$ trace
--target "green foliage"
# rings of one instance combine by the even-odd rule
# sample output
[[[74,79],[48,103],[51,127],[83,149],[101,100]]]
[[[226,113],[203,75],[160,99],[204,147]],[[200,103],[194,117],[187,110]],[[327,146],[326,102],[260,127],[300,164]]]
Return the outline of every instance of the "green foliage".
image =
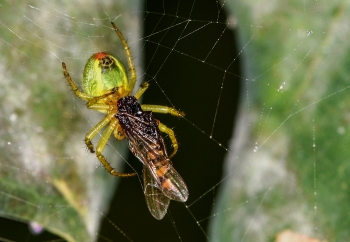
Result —
[[[348,27],[350,12],[349,4],[339,1],[323,1],[319,2],[303,1],[252,1],[227,1],[228,10],[237,18],[239,36],[244,59],[244,75],[249,80],[243,93],[249,92],[249,110],[246,97],[242,99],[240,115],[230,155],[227,159],[226,174],[232,174],[225,184],[220,194],[220,201],[215,209],[218,214],[212,222],[211,233],[212,241],[269,241],[285,229],[328,241],[346,241],[350,238],[349,181],[350,174],[349,151],[350,138],[347,132],[349,128],[348,111],[350,107],[349,93],[350,31]]]
[[[102,117],[97,111],[88,111],[84,103],[76,98],[64,78],[61,63],[66,62],[73,79],[80,87],[85,63],[93,52],[106,51],[124,55],[123,48],[118,43],[119,39],[109,24],[112,19],[121,29],[137,30],[138,21],[127,21],[129,13],[139,8],[139,1],[106,1],[97,5],[105,11],[96,11],[96,2],[92,1],[65,2],[57,1],[47,2],[42,6],[43,1],[31,1],[30,5],[25,1],[0,3],[2,28],[0,38],[1,58],[0,56],[1,82],[0,99],[2,103],[0,110],[1,115],[0,120],[0,147],[1,151],[0,164],[0,210],[1,216],[26,222],[34,221],[44,226],[45,229],[57,234],[68,241],[95,241],[101,218],[108,208],[117,180],[96,165],[98,161],[96,157],[87,152],[82,141],[85,135]],[[120,157],[114,156],[113,165],[117,170],[121,163]],[[114,153],[107,149],[104,154],[108,157]],[[119,13],[125,13],[125,18],[115,18]],[[86,24],[94,21],[95,25]],[[101,35],[105,38],[94,38]],[[135,14],[134,19],[139,19]]]

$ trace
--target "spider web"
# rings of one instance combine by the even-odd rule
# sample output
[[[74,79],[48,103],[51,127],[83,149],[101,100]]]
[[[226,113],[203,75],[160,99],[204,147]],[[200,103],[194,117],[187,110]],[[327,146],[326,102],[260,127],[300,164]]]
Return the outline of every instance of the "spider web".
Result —
[[[37,235],[29,231],[27,222],[39,222],[68,240],[84,241],[88,238],[103,241],[282,241],[282,236],[296,237],[295,241],[309,241],[307,237],[331,241],[345,241],[350,238],[348,230],[349,170],[347,159],[347,131],[349,124],[347,95],[349,91],[348,25],[349,7],[344,1],[294,1],[287,3],[264,1],[184,1],[108,2],[104,1],[78,2],[73,5],[36,0],[29,3],[13,3],[9,1],[0,4],[1,91],[0,134],[1,160],[0,203],[1,220],[0,239],[7,241],[60,241],[57,236],[45,231]],[[166,217],[161,221],[154,220],[147,209],[142,188],[142,165],[127,151],[125,142],[118,142],[111,138],[103,154],[118,170],[127,172],[138,171],[138,178],[122,179],[109,176],[93,155],[87,152],[82,141],[83,137],[104,115],[86,109],[84,102],[74,96],[62,75],[61,62],[65,62],[74,81],[79,84],[85,62],[94,52],[105,51],[113,53],[126,63],[122,45],[109,22],[113,20],[122,31],[131,48],[138,75],[138,84],[148,80],[151,85],[143,97],[142,103],[167,105],[185,111],[186,119],[180,119],[165,115],[155,115],[161,122],[174,129],[180,145],[178,153],[172,160],[175,168],[185,180],[190,192],[189,200],[184,204],[172,201]]]

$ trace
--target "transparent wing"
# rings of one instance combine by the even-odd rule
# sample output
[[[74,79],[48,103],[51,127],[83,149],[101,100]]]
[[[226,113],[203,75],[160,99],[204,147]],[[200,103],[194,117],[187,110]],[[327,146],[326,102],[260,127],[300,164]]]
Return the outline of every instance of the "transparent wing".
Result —
[[[170,203],[170,199],[164,195],[162,191],[157,188],[158,186],[157,182],[154,179],[148,168],[145,165],[143,171],[144,191],[145,197],[148,208],[150,212],[156,219],[160,220],[164,217],[167,212],[168,207]]]
[[[155,179],[158,184],[159,188],[163,193],[164,195],[173,200],[180,202],[186,202],[188,198],[189,195],[187,187],[185,183],[179,173],[174,169],[170,163],[169,164],[165,164],[161,167],[157,167],[157,164],[153,165],[155,166],[150,165],[151,172],[152,172],[154,177],[158,177]]]
[[[154,181],[154,186],[160,191],[167,197],[173,200],[181,202],[185,202],[188,198],[189,193],[186,185],[179,173],[174,169],[170,160],[163,154],[165,153],[162,149],[164,146],[162,138],[156,144],[146,137],[136,135],[129,138],[129,148],[134,154],[144,165],[147,169],[149,174]]]

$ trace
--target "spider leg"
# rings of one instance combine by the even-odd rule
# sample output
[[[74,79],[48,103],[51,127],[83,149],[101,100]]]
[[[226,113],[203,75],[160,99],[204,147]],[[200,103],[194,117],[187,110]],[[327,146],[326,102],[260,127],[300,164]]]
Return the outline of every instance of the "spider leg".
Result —
[[[94,104],[98,104],[99,103],[97,102],[109,96],[110,95],[112,94],[110,93],[108,93],[101,96],[95,97],[94,97],[87,101],[86,106],[90,109],[96,109],[94,108],[92,107],[96,105]]]
[[[178,117],[184,117],[185,113],[176,109],[169,107],[160,105],[156,105],[143,104],[141,107],[143,111],[151,111],[156,113],[171,114]],[[178,149],[178,143],[174,134],[173,130],[160,122],[159,121],[158,127],[160,131],[166,133],[169,137],[172,143],[173,149],[174,149],[172,153],[169,157],[169,158],[173,157],[176,153]]]
[[[185,113],[179,110],[169,107],[160,105],[156,105],[142,104],[141,107],[143,111],[151,111],[156,113],[171,114],[175,116],[182,117],[186,116],[185,115]]]
[[[169,137],[172,143],[173,149],[174,149],[172,153],[169,157],[169,158],[173,157],[176,153],[178,149],[178,143],[175,136],[174,131],[170,128],[169,128],[165,125],[160,122],[159,121],[158,127],[160,131],[166,133]]]
[[[110,109],[110,105],[104,104],[91,104],[91,106],[88,102],[87,106],[89,109],[96,110],[101,112],[105,112],[103,113],[108,112],[106,111]]]
[[[136,72],[134,64],[132,60],[132,56],[130,50],[130,48],[127,43],[122,34],[115,24],[112,21],[111,23],[115,31],[118,35],[124,47],[124,50],[127,58],[129,69],[130,76],[129,79],[129,84],[127,90],[129,93],[133,90],[136,82]]]
[[[148,88],[149,87],[149,83],[147,82],[145,82],[141,84],[139,89],[138,89],[134,95],[135,98],[138,99],[139,99]]]
[[[122,128],[119,123],[116,125],[115,131],[114,129],[114,134],[115,138],[117,138],[119,140],[123,140],[125,138],[125,134]]]
[[[94,148],[92,143],[92,139],[111,121],[112,117],[113,116],[108,115],[97,124],[86,134],[85,139],[85,143],[86,145],[89,149],[91,153],[94,153]]]
[[[96,147],[96,155],[99,160],[103,165],[108,172],[114,176],[127,177],[135,176],[138,173],[120,173],[116,171],[112,168],[108,162],[102,154],[102,150],[103,151],[108,140],[110,136],[118,125],[118,122],[116,118],[114,118],[104,132]]]
[[[92,98],[92,97],[86,94],[81,92],[78,88],[77,86],[71,78],[64,62],[62,62],[62,67],[64,74],[65,77],[72,89],[75,94],[76,95],[80,98],[86,101],[87,101]]]

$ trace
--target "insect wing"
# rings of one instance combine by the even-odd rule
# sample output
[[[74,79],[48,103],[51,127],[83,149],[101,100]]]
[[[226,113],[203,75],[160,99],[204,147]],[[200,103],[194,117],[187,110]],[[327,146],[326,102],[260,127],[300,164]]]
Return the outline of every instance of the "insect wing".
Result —
[[[172,166],[169,161],[168,165],[167,163],[164,167],[158,169],[156,172],[157,175],[155,176],[160,188],[164,195],[173,200],[181,202],[186,202],[188,198],[189,195],[187,187],[185,183],[180,175]],[[162,170],[165,170],[162,175]]]
[[[129,148],[134,155],[143,163],[145,167],[148,167],[149,171],[157,185],[157,188],[161,190],[164,194],[164,195],[173,200],[181,202],[185,202],[188,197],[188,190],[186,185],[179,173],[172,167],[171,161],[167,158],[167,154],[164,142],[156,123],[150,113],[143,112],[143,116],[136,117],[136,116],[129,114],[124,114],[129,125],[125,132],[129,140]]]
[[[157,182],[154,179],[149,169],[145,166],[144,167],[143,171],[144,191],[145,197],[148,208],[150,212],[156,219],[160,220],[164,217],[167,212],[168,207],[170,203],[170,199],[164,195],[162,191],[157,188],[158,186]]]
[[[146,200],[149,209],[153,216],[159,219],[163,218],[169,205],[169,198],[176,201],[185,202],[188,198],[188,189],[182,178],[177,171],[173,168],[170,160],[167,155],[166,149],[163,138],[158,127],[159,123],[153,117],[152,112],[147,111],[143,111],[136,98],[132,96],[127,96],[120,99],[117,104],[118,108],[117,119],[129,141],[128,144],[130,150],[144,165],[144,181]]]
[[[167,197],[173,200],[181,202],[185,202],[188,198],[189,193],[186,185],[182,178],[179,174],[173,167],[170,160],[163,155],[165,152],[157,149],[154,147],[165,147],[162,139],[159,140],[160,145],[152,142],[152,140],[137,135],[134,137],[129,137],[129,148],[134,154],[148,169],[150,174],[149,175],[153,178],[155,186]]]

